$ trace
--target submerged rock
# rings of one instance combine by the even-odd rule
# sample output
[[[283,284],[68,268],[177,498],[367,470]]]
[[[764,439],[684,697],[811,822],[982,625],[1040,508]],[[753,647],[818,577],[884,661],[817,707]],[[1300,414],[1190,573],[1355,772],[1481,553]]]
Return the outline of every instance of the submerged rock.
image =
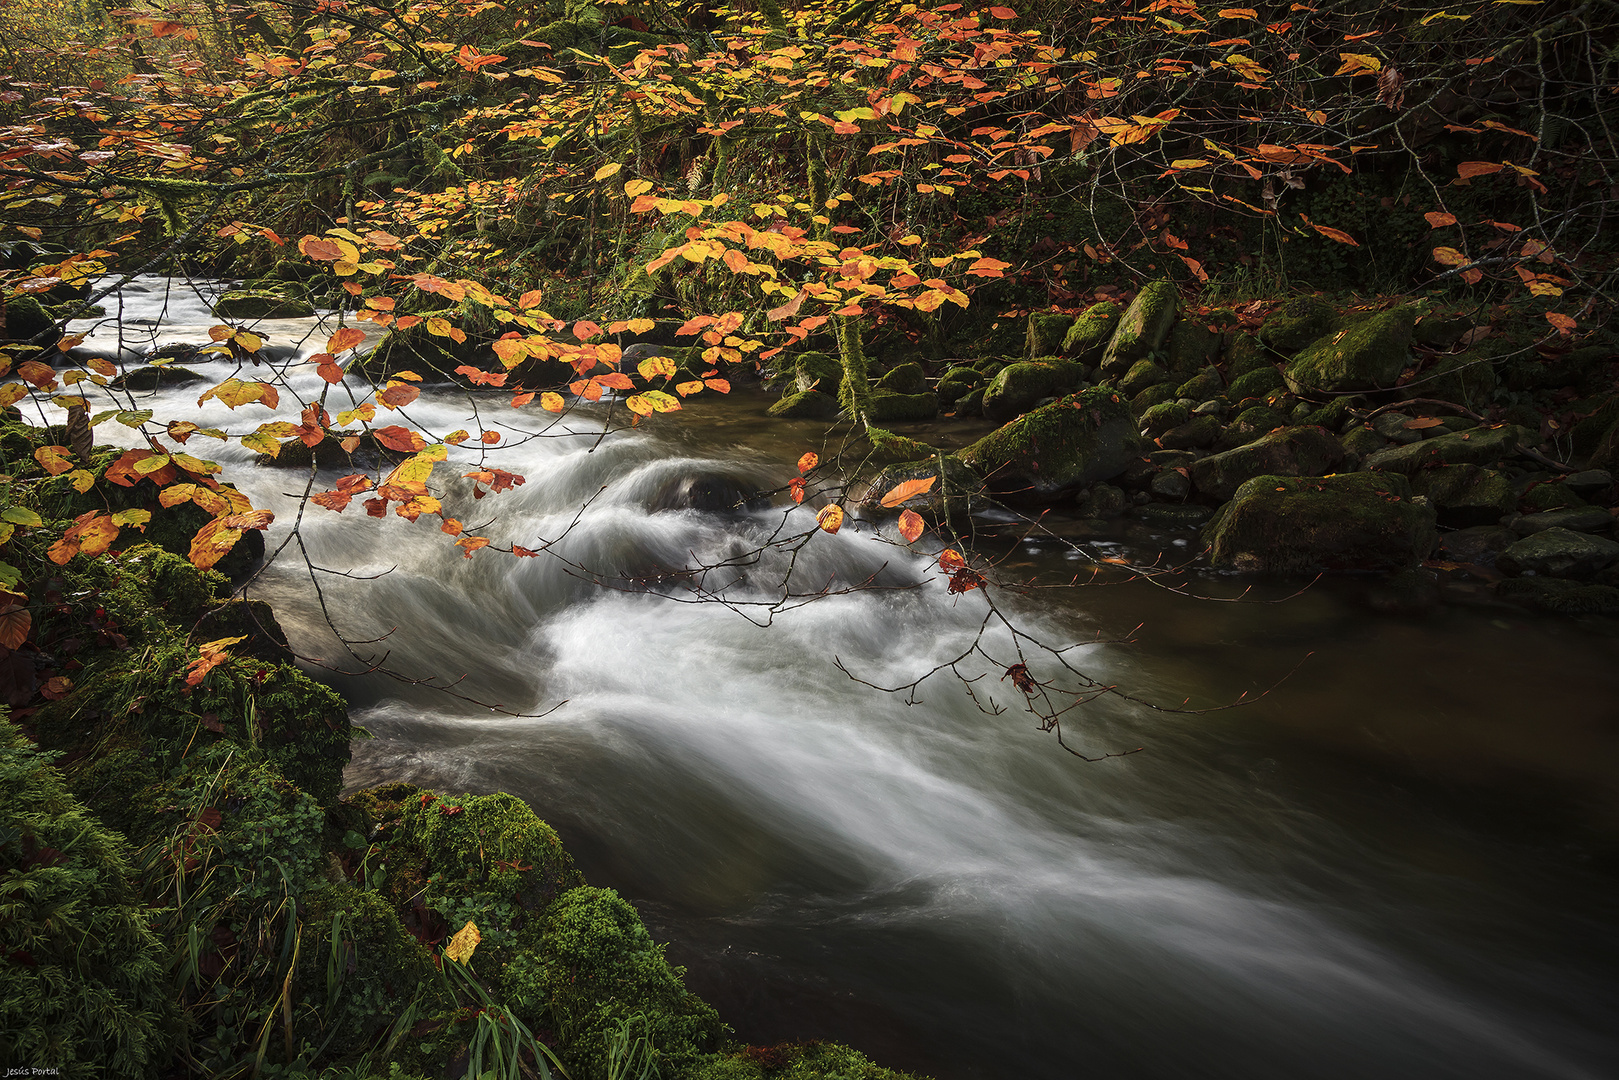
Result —
[[[205,380],[205,376],[186,367],[175,365],[146,365],[111,380],[110,387],[117,390],[152,391],[162,387],[178,386]]]
[[[1415,498],[1404,476],[1355,473],[1318,478],[1259,476],[1245,482],[1204,532],[1214,566],[1256,573],[1293,573],[1350,569],[1400,569],[1426,558],[1437,538],[1434,510],[1424,501]]]
[[[994,490],[1046,498],[1118,476],[1143,447],[1128,405],[1120,395],[1103,387],[1080,392],[1035,410],[1007,424],[958,453],[961,460],[982,475]]]
[[[1196,461],[1191,467],[1192,478],[1201,494],[1221,501],[1231,498],[1243,483],[1258,475],[1321,476],[1330,471],[1343,460],[1344,452],[1337,439],[1323,429],[1316,427],[1289,427],[1276,430],[1246,445]]]
[[[1550,577],[1508,578],[1496,583],[1494,590],[1497,597],[1539,610],[1568,616],[1591,615],[1619,615],[1619,588],[1600,584],[1590,584]]]
[[[745,478],[717,472],[675,478],[663,484],[649,501],[649,509],[655,512],[689,510],[717,513],[747,511],[768,506],[769,499],[760,494],[756,485]]]

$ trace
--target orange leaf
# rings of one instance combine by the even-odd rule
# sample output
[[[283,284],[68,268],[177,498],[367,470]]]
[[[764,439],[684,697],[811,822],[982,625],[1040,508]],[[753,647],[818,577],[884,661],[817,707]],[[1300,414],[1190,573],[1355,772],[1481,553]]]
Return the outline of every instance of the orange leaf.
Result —
[[[602,328],[594,322],[586,320],[580,320],[573,325],[572,332],[576,339],[583,341],[603,333]]]
[[[1421,430],[1442,425],[1443,421],[1437,418],[1431,417],[1419,417],[1408,421],[1404,422],[1403,427],[1410,430]]]
[[[839,531],[844,519],[844,511],[838,505],[827,505],[820,510],[817,515],[817,524],[823,531],[834,534]]]
[[[1458,219],[1451,213],[1431,211],[1424,214],[1425,219],[1434,229],[1455,224]]]
[[[416,387],[408,384],[398,383],[387,387],[378,394],[378,400],[389,408],[398,408],[411,403],[419,396],[420,390]]]
[[[1569,316],[1560,313],[1548,312],[1544,315],[1548,322],[1558,330],[1561,335],[1566,336],[1570,335],[1577,326],[1576,320]]]
[[[806,474],[818,466],[819,462],[818,455],[814,452],[806,452],[799,460],[797,464],[800,474]]]
[[[898,530],[908,543],[913,543],[919,538],[924,528],[924,522],[921,516],[908,509],[901,513],[898,523]]]
[[[1432,258],[1443,265],[1458,266],[1464,265],[1469,262],[1468,257],[1453,247],[1438,247],[1432,250]]]
[[[418,452],[426,446],[425,441],[419,433],[397,425],[393,425],[373,430],[376,439],[389,449],[399,452]]]
[[[805,496],[806,481],[801,477],[794,477],[789,482],[788,487],[790,496],[795,503],[802,503]]]
[[[947,573],[964,568],[967,564],[965,559],[960,552],[954,549],[947,549],[939,555],[939,568]]]
[[[914,496],[930,491],[938,479],[936,475],[920,479],[906,481],[898,485],[882,496],[880,502],[883,507],[890,508],[898,506]]]
[[[1463,179],[1470,179],[1474,177],[1493,174],[1501,171],[1505,166],[1499,163],[1474,161],[1460,163],[1457,168],[1459,176]]]
[[[327,351],[334,355],[363,342],[365,338],[365,333],[357,328],[347,327],[338,330],[331,335],[327,344]]]

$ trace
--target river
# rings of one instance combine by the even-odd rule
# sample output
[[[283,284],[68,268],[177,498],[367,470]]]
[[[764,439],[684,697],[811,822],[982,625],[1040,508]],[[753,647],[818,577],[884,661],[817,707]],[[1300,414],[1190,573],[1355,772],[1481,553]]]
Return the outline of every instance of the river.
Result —
[[[555,544],[556,557],[462,556],[434,525],[308,508],[301,531],[317,573],[333,621],[391,671],[330,679],[374,738],[355,742],[351,787],[398,779],[444,788],[518,793],[557,827],[589,878],[631,897],[690,981],[751,1042],[836,1037],[894,1066],[955,1078],[1180,1077],[1605,1077],[1619,1074],[1619,650],[1612,623],[1546,620],[1491,607],[1443,606],[1420,618],[1376,615],[1356,578],[1260,587],[1235,604],[1137,582],[994,596],[1019,627],[1052,642],[1108,640],[1067,654],[1087,674],[1159,704],[1206,706],[1262,694],[1241,709],[1177,714],[1105,696],[1068,715],[1064,734],[1085,752],[1142,751],[1091,763],[1066,754],[1020,707],[1005,633],[989,634],[973,695],[948,675],[923,682],[916,702],[851,681],[904,684],[971,643],[986,610],[983,592],[948,595],[932,560],[857,522],[805,544],[790,577],[801,591],[877,578],[886,588],[835,594],[763,618],[791,553],[759,545],[813,523],[785,501],[743,515],[658,509],[683,479],[712,476],[780,488],[804,449],[824,449],[824,426],[766,421],[760,394],[695,398],[685,410],[600,440],[601,407],[557,419],[534,408],[471,414],[464,393],[429,387],[402,422],[503,433],[488,462],[527,477],[522,487],[476,501],[455,481],[445,506],[496,543]],[[347,671],[360,667],[325,627],[303,562],[283,557],[250,587],[274,605],[298,652]],[[268,543],[284,539],[305,474],[253,465],[250,451],[192,440],[277,516]],[[165,338],[205,340],[206,309],[147,280],[125,291],[126,334],[143,317]],[[1092,564],[1049,539],[988,544],[1005,577],[1067,578]],[[141,398],[141,408],[241,431],[271,415],[256,404],[233,413],[188,387]],[[741,562],[706,581],[734,603],[700,603],[679,587],[643,588],[632,578],[692,563]],[[1125,527],[1079,545],[1091,554],[1190,556],[1187,544]],[[1230,578],[1192,574],[1190,592],[1228,599],[1241,590]],[[293,387],[318,390],[311,366],[292,366]],[[266,325],[272,335],[308,333],[291,321]],[[451,461],[474,462],[476,439]]]

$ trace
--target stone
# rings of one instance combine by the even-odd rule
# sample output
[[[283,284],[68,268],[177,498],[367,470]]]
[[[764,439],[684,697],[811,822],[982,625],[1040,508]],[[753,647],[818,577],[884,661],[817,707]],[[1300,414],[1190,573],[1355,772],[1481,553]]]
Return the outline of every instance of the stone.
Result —
[[[1079,516],[1091,519],[1104,519],[1115,518],[1123,514],[1130,501],[1122,489],[1105,483],[1098,483],[1076,498]]]
[[[1436,555],[1443,560],[1487,569],[1493,567],[1499,553],[1517,541],[1519,537],[1509,529],[1496,525],[1481,525],[1456,530],[1442,535]]]
[[[1133,413],[1139,417],[1155,406],[1176,400],[1174,389],[1171,383],[1159,383],[1148,387],[1132,397],[1130,403]]]
[[[1220,347],[1220,336],[1207,328],[1201,321],[1189,318],[1181,318],[1174,323],[1167,338],[1164,350],[1169,370],[1178,373],[1195,372],[1210,365],[1218,355]]]
[[[924,393],[928,390],[926,376],[920,364],[915,362],[907,362],[899,365],[884,374],[876,383],[876,388],[898,394],[911,395]]]
[[[0,320],[4,320],[0,332],[0,339],[22,341],[28,341],[37,335],[55,326],[55,322],[37,297],[23,295],[11,298],[0,307]]]
[[[956,367],[948,370],[939,378],[936,389],[941,401],[948,404],[956,402],[973,389],[982,385],[984,381],[983,375],[970,367]]]
[[[1372,454],[1365,459],[1364,468],[1411,474],[1420,468],[1446,464],[1489,464],[1515,454],[1520,445],[1531,446],[1537,441],[1535,434],[1524,428],[1509,424],[1491,428],[1477,428],[1467,431],[1450,433],[1404,446],[1392,446]]]
[[[1209,364],[1195,375],[1181,384],[1176,391],[1178,398],[1190,398],[1195,403],[1204,402],[1221,394],[1225,388],[1225,384],[1217,368]]]
[[[1585,533],[1611,530],[1615,519],[1607,510],[1599,507],[1577,507],[1525,515],[1513,521],[1510,526],[1519,536],[1527,536],[1550,529],[1563,529]]]
[[[1203,533],[1215,567],[1258,573],[1297,573],[1346,569],[1400,569],[1426,559],[1437,538],[1433,508],[1413,495],[1404,476],[1351,473],[1319,478],[1259,476],[1244,483]]]
[[[1159,445],[1167,449],[1202,449],[1212,446],[1221,434],[1222,426],[1218,417],[1211,415],[1197,416],[1187,423],[1168,430],[1158,437]]]
[[[934,457],[886,465],[872,479],[855,503],[865,511],[886,513],[901,509],[912,509],[934,523],[964,519],[972,513],[988,507],[991,503],[983,495],[984,483],[982,478],[952,454],[942,458]],[[881,498],[899,484],[929,477],[939,478],[927,492],[913,496],[896,507],[881,507]]]
[[[901,394],[879,389],[872,392],[868,407],[869,418],[875,422],[926,422],[936,418],[939,411],[939,398],[935,393],[927,392],[912,394]]]
[[[998,423],[1002,423],[1026,412],[1044,400],[1072,388],[1077,382],[1077,370],[1073,365],[1049,363],[1041,361],[1026,361],[1009,365],[1000,371],[985,388],[982,407],[985,417]]]
[[[1191,495],[1192,485],[1186,474],[1179,469],[1164,469],[1154,476],[1148,486],[1148,491],[1155,497],[1164,501],[1178,503],[1183,502]]]
[[[1056,312],[1031,312],[1027,321],[1024,356],[1032,358],[1054,355],[1064,350],[1064,343],[1071,328],[1076,321],[1072,315]]]
[[[1270,406],[1258,405],[1245,409],[1227,426],[1217,444],[1221,450],[1231,449],[1245,444],[1260,436],[1279,428],[1289,426],[1288,417]]]
[[[1232,331],[1227,333],[1224,359],[1226,378],[1234,380],[1252,371],[1267,367],[1275,368],[1276,356],[1263,346],[1255,335]]]
[[[770,416],[789,419],[828,419],[837,415],[841,409],[837,398],[817,390],[790,393],[771,406],[767,411]]]
[[[1072,323],[1063,339],[1060,352],[1088,365],[1095,365],[1100,361],[1118,325],[1122,310],[1116,302],[1104,301],[1091,306]]]
[[[840,360],[823,352],[813,351],[801,354],[794,363],[794,384],[798,392],[815,390],[836,397],[842,381],[844,372]]]
[[[1339,313],[1332,305],[1317,297],[1302,296],[1290,299],[1272,312],[1265,320],[1259,330],[1259,340],[1270,349],[1285,356],[1292,356],[1312,343],[1338,329]]]
[[[976,387],[969,391],[955,402],[954,416],[963,417],[978,416],[982,414],[982,403],[984,392],[983,387]]]
[[[1274,431],[1246,445],[1201,459],[1191,464],[1191,477],[1201,495],[1222,501],[1230,499],[1242,484],[1258,475],[1324,476],[1343,460],[1343,449],[1334,436],[1319,427],[1291,427]]]
[[[1459,354],[1440,357],[1431,367],[1423,371],[1401,391],[1409,396],[1437,398],[1482,411],[1492,403],[1498,381],[1491,355],[1470,351]]]
[[[1614,481],[1612,474],[1606,470],[1589,469],[1566,476],[1562,481],[1563,485],[1579,495],[1586,497],[1604,492],[1612,488]]]
[[[1416,343],[1430,348],[1447,349],[1456,344],[1474,325],[1473,320],[1465,315],[1446,316],[1430,313],[1419,319],[1414,328],[1414,339]]]
[[[1341,439],[1345,452],[1363,458],[1387,447],[1388,441],[1369,427],[1364,425],[1359,425],[1350,429]]]
[[[110,387],[117,390],[152,391],[161,386],[168,387],[188,384],[205,380],[205,376],[188,368],[176,365],[153,366],[147,365],[121,375],[111,381]]]
[[[1197,404],[1192,410],[1193,415],[1199,417],[1222,417],[1229,412],[1229,407],[1224,401],[1217,399],[1210,399]]]
[[[1514,576],[1528,574],[1560,578],[1587,578],[1619,560],[1619,542],[1555,527],[1539,531],[1516,542],[1499,553],[1496,560],[1497,569]]]
[[[1420,441],[1423,437],[1421,430],[1405,427],[1414,417],[1397,411],[1379,414],[1371,420],[1372,429],[1387,440],[1398,445],[1404,445]]]
[[[1163,345],[1177,314],[1179,299],[1175,285],[1168,281],[1157,281],[1144,286],[1122,316],[1104,352],[1100,365],[1103,376],[1116,376],[1128,371],[1137,362]]]
[[[1209,507],[1193,504],[1163,503],[1148,502],[1135,508],[1131,514],[1151,527],[1180,531],[1197,531],[1208,521],[1213,512]]]
[[[1153,361],[1144,359],[1137,362],[1129,370],[1117,383],[1118,390],[1127,396],[1133,397],[1148,387],[1164,383],[1168,378],[1167,372],[1159,365]]]
[[[1104,387],[1079,392],[1034,410],[1010,422],[959,452],[958,456],[996,491],[1047,498],[1115,477],[1142,452],[1142,443],[1128,405],[1120,395]]]
[[[1179,403],[1171,401],[1162,403],[1153,407],[1141,415],[1139,423],[1143,434],[1151,437],[1155,437],[1190,421],[1189,409]]]
[[[1352,320],[1342,330],[1314,342],[1299,352],[1285,373],[1288,385],[1295,393],[1364,391],[1392,387],[1404,369],[1410,356],[1411,335],[1416,308],[1406,305],[1388,311],[1366,314]]]
[[[1496,583],[1494,591],[1499,598],[1539,610],[1568,616],[1591,615],[1619,615],[1619,588],[1601,584],[1583,584],[1572,580],[1544,577],[1508,578]]]
[[[1285,381],[1280,371],[1270,364],[1255,369],[1234,380],[1227,391],[1226,396],[1233,401],[1239,401],[1251,397],[1264,397],[1269,394],[1285,389]]]
[[[289,298],[278,293],[240,290],[224,293],[214,304],[212,310],[215,316],[222,319],[262,319],[305,318],[314,316],[314,309],[307,300]]]
[[[1504,516],[1512,512],[1517,500],[1513,483],[1502,472],[1472,464],[1460,464],[1419,471],[1412,479],[1413,490],[1418,494],[1426,496],[1435,507],[1440,525],[1452,528],[1495,525]]]

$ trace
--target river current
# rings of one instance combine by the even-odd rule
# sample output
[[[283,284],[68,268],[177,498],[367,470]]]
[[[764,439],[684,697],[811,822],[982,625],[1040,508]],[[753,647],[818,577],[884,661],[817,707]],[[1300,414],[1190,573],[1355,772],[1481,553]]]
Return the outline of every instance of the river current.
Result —
[[[1261,589],[1232,604],[1136,583],[995,596],[1021,628],[1053,642],[1108,640],[1067,654],[1086,674],[1162,705],[1213,705],[1263,694],[1238,710],[1174,713],[1104,697],[1069,714],[1063,730],[1087,754],[1143,748],[1130,756],[1082,762],[1037,729],[1005,671],[979,662],[972,696],[949,674],[923,682],[915,701],[860,684],[904,684],[971,643],[986,612],[983,592],[949,595],[931,557],[859,522],[811,539],[791,565],[792,588],[833,594],[763,617],[794,555],[767,542],[812,526],[812,510],[786,502],[732,515],[668,507],[683,481],[707,477],[780,489],[804,449],[824,449],[824,425],[765,422],[763,397],[739,391],[601,438],[602,407],[555,417],[536,409],[472,412],[464,392],[430,386],[397,422],[502,433],[487,462],[527,477],[522,487],[474,501],[459,469],[440,466],[447,509],[480,535],[555,552],[524,560],[484,550],[466,559],[433,524],[306,508],[303,534],[330,616],[359,655],[388,669],[343,677],[366,666],[332,638],[303,562],[286,554],[250,585],[374,738],[355,742],[350,787],[400,779],[441,788],[514,791],[556,826],[591,880],[634,900],[689,980],[751,1042],[835,1037],[891,1065],[953,1078],[1182,1077],[1605,1077],[1619,1075],[1619,638],[1601,621],[1582,626],[1490,608],[1443,607],[1419,619],[1376,616],[1355,579]],[[206,340],[207,308],[151,279],[123,290],[125,346]],[[266,537],[272,550],[287,536],[308,472],[255,466],[249,451],[194,438],[191,445],[279,518]],[[138,407],[240,432],[272,416],[263,406],[197,405],[196,385],[137,397]],[[1090,566],[1061,543],[997,541],[1004,576],[1068,577]],[[732,603],[699,603],[681,586],[641,587],[656,570],[732,561],[705,581]],[[1168,539],[1128,530],[1081,545],[1092,554],[1190,553]],[[307,320],[264,324],[291,359],[317,351]],[[1193,592],[1232,597],[1229,580],[1193,578]],[[318,393],[319,376],[293,359],[292,385]],[[477,439],[453,451],[451,465],[480,461]],[[233,369],[217,360],[190,365],[219,380]],[[986,639],[995,657],[1012,655],[1003,632]],[[97,439],[134,436],[109,420]],[[873,576],[884,588],[840,592]]]

